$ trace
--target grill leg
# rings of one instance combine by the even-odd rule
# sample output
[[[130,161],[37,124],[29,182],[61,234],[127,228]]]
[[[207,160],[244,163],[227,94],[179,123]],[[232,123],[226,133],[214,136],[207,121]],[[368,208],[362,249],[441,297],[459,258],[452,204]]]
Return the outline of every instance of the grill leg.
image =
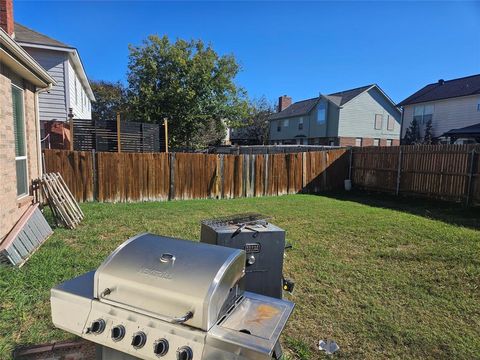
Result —
[[[283,352],[281,348],[280,341],[277,341],[277,342],[274,348],[273,355],[273,359],[277,360],[281,360],[283,357]]]

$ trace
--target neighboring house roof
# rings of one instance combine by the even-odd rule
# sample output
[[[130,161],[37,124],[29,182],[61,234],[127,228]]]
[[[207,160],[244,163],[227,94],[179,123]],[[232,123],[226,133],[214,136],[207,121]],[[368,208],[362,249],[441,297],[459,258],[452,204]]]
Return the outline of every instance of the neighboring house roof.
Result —
[[[480,123],[479,123],[477,124],[476,124],[461,128],[457,129],[452,129],[442,135],[443,136],[449,137],[456,136],[480,136]]]
[[[52,84],[56,84],[55,80],[51,77],[45,69],[39,64],[15,41],[0,27],[0,61],[5,64],[13,71],[36,86],[42,88],[49,88]]]
[[[309,113],[314,107],[317,103],[321,97],[317,97],[315,98],[309,99],[301,101],[296,102],[292,104],[282,111],[277,113],[272,114],[269,118],[269,120],[273,120],[282,118],[298,116],[304,115]]]
[[[14,28],[15,40],[18,42],[23,42],[33,44],[44,45],[58,47],[69,48],[73,48],[66,44],[35,31],[19,23],[15,23]]]
[[[340,106],[342,106],[346,103],[372,87],[376,85],[373,84],[369,84],[371,85],[368,85],[352,89],[330,94],[328,96],[338,97],[341,98],[340,102]]]
[[[352,89],[342,91],[305,100],[294,103],[282,111],[271,115],[268,120],[273,120],[304,115],[308,114],[313,109],[320,99],[322,96],[339,107],[344,105],[364,92],[369,90],[374,87],[378,89],[387,100],[391,102],[394,107],[396,108],[395,104],[378,85],[374,84],[368,85]]]
[[[421,89],[398,104],[400,106],[433,101],[465,96],[480,94],[480,74],[466,77],[454,79],[446,81],[440,80],[438,82],[427,85]]]
[[[31,29],[19,23],[15,23],[15,39],[22,47],[36,48],[67,52],[72,65],[85,89],[88,96],[91,101],[95,101],[95,97],[92,90],[81,59],[77,49],[68,45]]]

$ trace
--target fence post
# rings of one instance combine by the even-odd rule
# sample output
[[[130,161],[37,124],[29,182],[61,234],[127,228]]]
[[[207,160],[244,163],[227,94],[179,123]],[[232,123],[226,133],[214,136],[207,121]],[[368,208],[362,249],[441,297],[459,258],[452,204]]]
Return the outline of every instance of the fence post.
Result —
[[[268,192],[268,166],[269,154],[267,153],[264,158],[265,165],[264,168],[264,196],[266,196]]]
[[[470,157],[470,167],[468,177],[468,184],[467,189],[465,206],[468,207],[470,203],[470,198],[471,194],[472,184],[474,173],[474,165],[475,153],[476,155],[475,149],[472,149]]]
[[[350,152],[349,165],[348,180],[351,180],[352,172],[353,155],[353,147],[350,147]]]
[[[95,149],[93,149],[91,150],[92,162],[92,166],[93,194],[93,199],[94,201],[98,201],[98,189],[97,162],[96,158]]]
[[[174,185],[175,179],[175,153],[169,153],[168,156],[169,156],[170,164],[170,174],[169,178],[170,182],[169,199],[169,200],[173,200],[175,197],[175,183]]]
[[[396,196],[398,196],[399,195],[400,187],[401,174],[402,160],[402,149],[403,148],[399,147],[398,165],[397,172],[396,191]]]
[[[304,193],[305,191],[307,178],[306,175],[306,157],[307,153],[306,152],[302,152],[302,190],[301,192]]]
[[[73,151],[74,151],[74,124],[73,117],[74,117],[72,108],[69,108],[68,119],[69,117],[70,133],[70,140],[71,138],[70,145],[70,150]],[[50,136],[49,138],[49,143],[50,141]]]
[[[225,179],[225,178],[223,175],[223,171],[224,165],[223,160],[224,162],[224,155],[222,154],[220,154],[220,199],[223,199],[223,190]]]
[[[116,118],[117,130],[117,150],[120,154],[121,150],[121,134],[120,117],[120,112],[117,112]],[[143,137],[143,132],[142,135]]]

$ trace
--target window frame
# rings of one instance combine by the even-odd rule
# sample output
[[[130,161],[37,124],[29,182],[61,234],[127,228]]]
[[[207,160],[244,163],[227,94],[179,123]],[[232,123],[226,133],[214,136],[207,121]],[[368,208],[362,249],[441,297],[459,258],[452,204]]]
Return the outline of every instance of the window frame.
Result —
[[[303,122],[303,117],[300,117],[298,123],[298,130],[303,130],[304,120]]]
[[[278,120],[277,123],[277,132],[281,132],[282,127],[282,123],[281,120]]]
[[[380,146],[380,138],[374,138],[373,141],[373,146]],[[377,145],[376,143],[377,141]]]
[[[12,83],[11,85],[12,89],[12,111],[13,111],[14,101],[13,89],[18,90],[20,94],[21,104],[21,113],[23,125],[23,136],[24,156],[17,156],[15,149],[15,167],[17,170],[17,161],[24,161],[25,171],[25,183],[24,183],[26,191],[25,193],[19,194],[18,183],[18,176],[16,172],[16,193],[17,199],[21,199],[29,195],[29,183],[28,181],[29,177],[28,160],[27,137],[27,130],[25,114],[25,93],[24,89]],[[14,122],[14,138],[15,142],[17,142],[15,128],[16,126]],[[13,112],[12,119],[15,121]]]
[[[382,130],[383,128],[383,114],[377,114],[376,112],[374,119],[374,129],[377,130]],[[377,127],[377,117],[379,117],[380,121],[380,127]]]
[[[363,143],[363,138],[359,137],[355,138],[355,146],[358,147],[362,147]],[[359,145],[357,145],[357,141],[359,140]]]
[[[412,122],[416,118],[421,118],[416,122],[420,125],[424,125],[426,124],[428,120],[424,120],[428,117],[430,118],[428,119],[433,121],[433,116],[435,107],[434,104],[429,104],[427,105],[418,105],[414,106],[413,115],[413,117]],[[431,108],[431,112],[426,113],[426,108]],[[421,113],[420,115],[418,110],[417,112],[417,109],[421,109]]]
[[[395,120],[393,116],[387,115],[387,131],[394,131],[395,129]],[[390,125],[391,123],[391,127]]]
[[[316,122],[319,124],[323,124],[326,122],[327,112],[327,107],[325,103],[320,101],[317,107],[317,111]],[[320,114],[322,113],[323,115],[323,119],[320,119]]]
[[[392,139],[386,139],[386,145],[387,147],[391,147],[393,144],[393,143]]]
[[[282,120],[283,124],[283,127],[288,127],[289,125],[289,119],[284,119]]]

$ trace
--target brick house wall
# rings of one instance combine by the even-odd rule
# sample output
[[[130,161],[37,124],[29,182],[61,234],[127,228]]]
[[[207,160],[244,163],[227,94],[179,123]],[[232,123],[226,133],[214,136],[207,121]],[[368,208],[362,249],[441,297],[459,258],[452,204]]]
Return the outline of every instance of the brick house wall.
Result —
[[[27,162],[28,176],[29,181],[39,177],[40,171],[38,162],[37,133],[34,86],[20,78],[10,71],[7,67],[0,63],[0,179],[0,240],[5,237],[21,216],[27,209],[32,200],[32,196],[27,196],[20,199],[17,198],[16,177],[14,132],[13,116],[12,93],[12,83],[24,89],[24,115],[26,134]]]

